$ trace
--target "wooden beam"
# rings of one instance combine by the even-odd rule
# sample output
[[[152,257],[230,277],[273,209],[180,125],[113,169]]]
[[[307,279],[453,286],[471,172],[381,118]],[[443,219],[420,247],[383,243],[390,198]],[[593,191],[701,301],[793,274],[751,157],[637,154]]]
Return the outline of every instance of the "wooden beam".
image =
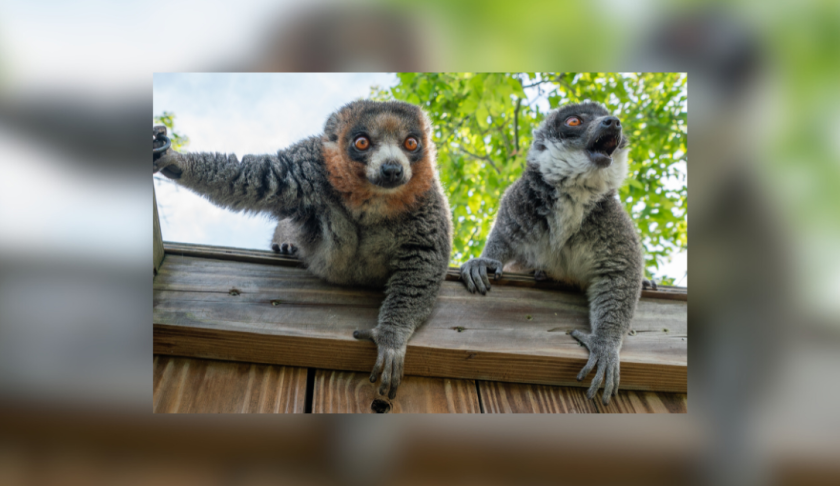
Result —
[[[152,186],[153,192],[153,272],[156,276],[165,255],[164,245],[163,243],[157,207],[154,187],[154,183]]]
[[[610,404],[605,407],[600,400],[600,393],[597,400],[587,400],[585,388],[562,387],[539,385],[478,381],[479,389],[482,401],[482,413],[687,413],[687,396],[683,393],[649,392],[622,389],[616,396],[612,397]]]
[[[366,372],[372,368],[376,354],[374,344],[352,339],[353,330],[374,327],[383,295],[378,291],[328,285],[301,268],[280,265],[168,255],[154,283],[154,352],[162,354]],[[405,367],[407,375],[560,385],[587,386],[574,378],[588,358],[588,352],[567,334],[573,329],[589,330],[586,296],[581,294],[534,287],[496,285],[487,297],[469,294],[460,282],[445,282],[430,320],[420,328],[409,343]],[[686,392],[687,386],[687,303],[683,301],[642,298],[622,351],[622,389]]]
[[[158,413],[304,413],[307,381],[307,369],[301,368],[173,357],[167,356],[155,356],[153,367],[153,412]]]
[[[184,256],[191,256],[232,261],[237,261],[295,267],[304,267],[299,259],[274,253],[269,251],[249,249],[168,242],[163,242],[166,253]],[[559,290],[578,293],[579,289],[560,282],[544,280],[540,281],[535,280],[533,275],[513,272],[507,272],[498,280],[493,281],[493,286],[515,286]],[[644,290],[641,296],[647,298],[687,301],[687,287],[659,286],[658,290]],[[447,281],[460,281],[460,272],[458,267],[450,267],[446,276]]]

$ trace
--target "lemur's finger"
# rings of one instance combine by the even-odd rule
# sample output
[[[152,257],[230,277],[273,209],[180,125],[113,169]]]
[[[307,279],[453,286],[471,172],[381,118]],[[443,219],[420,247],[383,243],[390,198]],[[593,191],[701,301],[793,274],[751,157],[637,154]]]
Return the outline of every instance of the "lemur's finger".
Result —
[[[617,395],[618,389],[619,389],[620,379],[620,365],[616,365],[615,370],[615,376],[614,380],[615,380],[614,386],[613,395]]]
[[[474,282],[478,290],[482,295],[486,295],[487,290],[481,278],[479,269],[482,265],[476,265],[471,268],[471,278]]]
[[[614,385],[614,369],[612,366],[608,366],[606,372],[606,378],[604,384],[604,391],[602,397],[602,403],[605,405],[609,405],[611,394],[612,396]]]
[[[386,355],[385,360],[385,365],[382,371],[380,385],[378,393],[381,395],[386,395],[391,385],[392,371],[394,358],[391,352],[386,351],[384,354]]]
[[[470,272],[469,268],[463,268],[461,274],[461,278],[464,282],[471,293],[475,293],[476,288],[470,276]]]
[[[394,363],[394,367],[391,386],[391,389],[389,393],[389,398],[393,400],[395,398],[398,388],[401,383],[403,372],[403,361],[397,358]]]
[[[491,286],[487,273],[487,269],[486,265],[481,265],[479,268],[480,278],[486,289],[488,291],[490,290]]]
[[[577,381],[582,381],[591,371],[594,367],[597,362],[597,358],[594,354],[590,354],[589,360],[584,367],[579,373],[577,377]]]
[[[369,340],[374,341],[375,333],[375,328],[370,329],[358,330],[354,330],[353,336],[355,339],[362,340]]]
[[[584,345],[588,348],[589,348],[589,336],[583,333],[578,330],[574,330],[571,332],[571,336]]]
[[[587,398],[591,400],[594,398],[603,381],[605,371],[607,367],[605,363],[599,362],[598,369],[590,387],[587,393]]]
[[[384,353],[378,353],[376,361],[370,376],[370,382],[375,383],[382,371],[384,363]]]

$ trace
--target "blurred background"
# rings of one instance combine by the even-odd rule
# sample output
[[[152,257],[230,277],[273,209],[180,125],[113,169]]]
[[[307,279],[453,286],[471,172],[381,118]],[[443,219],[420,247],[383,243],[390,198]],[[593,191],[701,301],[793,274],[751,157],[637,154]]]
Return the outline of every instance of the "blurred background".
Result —
[[[0,381],[0,484],[153,482],[185,484],[330,483],[558,483],[836,484],[840,475],[840,393],[835,385],[840,365],[840,50],[840,3],[827,0],[719,3],[603,0],[588,2],[291,2],[93,2],[5,2],[0,8]],[[692,167],[686,169],[691,183],[692,255],[690,413],[683,417],[348,417],[323,420],[307,417],[151,417],[151,191],[148,145],[153,73],[215,71],[468,72],[686,72],[691,101]]]

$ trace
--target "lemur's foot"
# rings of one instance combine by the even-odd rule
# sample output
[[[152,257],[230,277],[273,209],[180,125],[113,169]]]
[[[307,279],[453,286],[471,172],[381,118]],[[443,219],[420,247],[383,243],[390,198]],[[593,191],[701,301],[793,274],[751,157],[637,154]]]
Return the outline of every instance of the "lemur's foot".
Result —
[[[573,330],[571,335],[590,350],[590,356],[588,361],[577,377],[577,381],[582,381],[592,370],[597,365],[597,372],[587,393],[588,399],[594,399],[603,382],[604,390],[602,397],[602,403],[608,406],[611,396],[617,394],[620,380],[620,369],[619,354],[620,342],[614,342],[610,340],[605,340],[591,334],[586,334],[577,330]]]
[[[297,252],[297,248],[294,244],[290,243],[283,243],[278,245],[277,243],[272,243],[272,250],[276,253],[289,256],[295,255]]]
[[[657,286],[656,284],[653,280],[643,279],[642,283],[643,287],[643,290],[649,290],[647,289],[653,290],[657,290]]]
[[[545,272],[546,271],[540,270],[536,270],[534,273],[534,279],[538,281],[544,281],[549,279],[549,278]]]
[[[500,261],[488,258],[474,258],[461,266],[460,270],[462,282],[464,281],[469,291],[474,294],[477,290],[484,295],[491,289],[490,281],[487,273],[488,269],[493,271],[496,279],[501,277],[503,270],[503,266]]]
[[[370,376],[370,382],[374,384],[381,375],[381,381],[378,391],[379,395],[387,395],[389,399],[394,399],[403,376],[406,345],[408,338],[403,336],[403,331],[380,325],[372,329],[354,331],[353,337],[360,340],[370,340],[377,344],[377,359]]]

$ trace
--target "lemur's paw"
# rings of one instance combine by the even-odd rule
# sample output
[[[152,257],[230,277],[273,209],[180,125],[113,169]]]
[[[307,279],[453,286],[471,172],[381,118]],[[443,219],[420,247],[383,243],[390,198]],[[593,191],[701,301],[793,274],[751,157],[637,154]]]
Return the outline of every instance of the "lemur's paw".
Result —
[[[571,335],[590,350],[589,360],[577,376],[577,381],[582,381],[597,364],[597,372],[587,393],[588,399],[594,399],[603,382],[604,388],[602,403],[608,406],[611,396],[617,394],[620,380],[620,369],[619,354],[620,342],[600,339],[593,335],[574,330]]]
[[[500,261],[488,258],[475,258],[462,265],[460,269],[461,277],[470,292],[475,293],[477,289],[481,294],[485,295],[490,290],[491,284],[487,273],[488,269],[495,273],[495,280],[501,277],[503,270],[503,265]]]
[[[378,395],[387,395],[389,399],[394,399],[403,376],[407,337],[403,338],[400,333],[386,327],[378,326],[372,329],[354,331],[353,337],[360,340],[370,340],[377,344],[377,359],[370,376],[371,384],[381,377],[380,385],[378,389]]]
[[[544,281],[549,279],[549,278],[545,272],[546,271],[540,270],[536,270],[534,273],[534,279],[538,281]]]
[[[297,248],[294,244],[290,243],[283,243],[278,245],[277,243],[272,243],[272,250],[276,253],[289,256],[295,255],[297,252]]]
[[[653,280],[643,279],[642,283],[643,287],[643,290],[649,290],[647,289],[653,290],[657,290],[657,286],[656,284]]]

